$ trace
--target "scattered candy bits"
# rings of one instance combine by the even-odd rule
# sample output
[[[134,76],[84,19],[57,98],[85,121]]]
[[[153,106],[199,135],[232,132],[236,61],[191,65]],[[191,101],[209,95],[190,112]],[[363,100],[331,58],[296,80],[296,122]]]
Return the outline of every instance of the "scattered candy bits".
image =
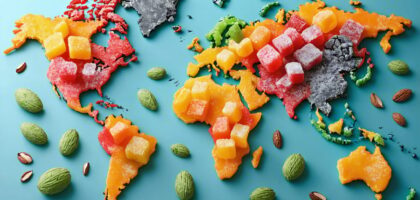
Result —
[[[261,157],[263,153],[263,149],[260,145],[253,153],[252,166],[255,168],[257,168],[259,165],[261,158]]]

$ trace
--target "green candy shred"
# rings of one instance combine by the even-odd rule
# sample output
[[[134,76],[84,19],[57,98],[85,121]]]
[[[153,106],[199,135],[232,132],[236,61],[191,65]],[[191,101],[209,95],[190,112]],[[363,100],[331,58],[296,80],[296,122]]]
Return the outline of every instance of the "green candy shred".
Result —
[[[259,14],[261,17],[265,17],[269,10],[273,8],[273,7],[280,6],[280,3],[277,1],[269,3],[268,3],[262,7],[259,13]]]
[[[353,142],[349,139],[344,139],[341,137],[334,137],[327,133],[326,129],[321,127],[323,126],[321,125],[314,120],[310,120],[311,123],[320,134],[321,132],[321,136],[328,141],[338,144],[344,145],[348,145],[352,143]]]
[[[223,41],[225,41],[229,38],[236,40],[242,39],[243,35],[241,30],[248,24],[246,22],[233,16],[229,15],[220,20],[213,28],[213,29],[206,34],[206,39],[210,41],[211,42],[213,47],[219,47],[222,45]]]

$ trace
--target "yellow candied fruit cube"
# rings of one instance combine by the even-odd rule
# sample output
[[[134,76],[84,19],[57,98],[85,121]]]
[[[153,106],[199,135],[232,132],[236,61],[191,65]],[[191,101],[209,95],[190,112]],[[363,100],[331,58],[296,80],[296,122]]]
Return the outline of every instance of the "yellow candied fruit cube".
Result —
[[[46,57],[50,60],[65,53],[67,50],[66,45],[64,41],[63,37],[61,33],[54,33],[44,40],[43,44],[45,49],[45,53]]]
[[[271,41],[271,31],[267,28],[264,26],[259,26],[255,28],[255,29],[249,37],[252,43],[254,48],[258,50],[265,46],[267,44]]]
[[[237,102],[227,101],[229,102],[226,102],[222,110],[222,113],[229,118],[229,121],[233,124],[241,120],[242,116],[242,112],[241,107]]]
[[[78,36],[70,36],[68,37],[69,55],[71,59],[74,59],[87,60],[91,59],[91,48],[89,39],[84,37]]]
[[[223,49],[218,55],[217,53],[216,60],[218,65],[225,73],[229,70],[235,65],[237,58],[235,54],[235,53],[230,50],[226,49]]]
[[[232,138],[235,142],[236,146],[241,147],[239,148],[244,148],[248,147],[248,136],[250,131],[250,127],[248,125],[244,125],[236,123],[232,129],[231,134],[231,140]]]
[[[210,99],[210,95],[209,84],[206,82],[199,81],[195,81],[195,82],[191,90],[191,94],[192,98],[197,99],[204,100],[208,101]]]
[[[325,10],[318,12],[314,17],[313,16],[312,23],[316,25],[320,28],[323,33],[327,33],[335,29],[337,25],[337,18],[335,14],[330,10]]]
[[[69,29],[68,24],[64,21],[63,21],[59,23],[54,27],[54,32],[58,33],[57,32],[63,33],[62,34],[63,38],[66,38],[69,34]]]
[[[118,122],[109,130],[111,134],[113,137],[115,143],[117,144],[121,144],[126,138],[128,134],[126,133],[129,132],[129,125],[126,124],[122,122]]]
[[[249,38],[245,38],[238,44],[236,52],[238,56],[242,57],[246,57],[253,53],[254,49],[252,43],[252,42]]]
[[[228,49],[232,51],[232,52],[236,52],[238,46],[238,42],[237,44],[234,40],[230,39],[232,40],[229,40],[228,47]]]
[[[235,141],[231,139],[218,139],[216,142],[216,155],[218,158],[225,159],[232,159],[236,157],[236,152]]]
[[[191,101],[191,90],[186,88],[181,88],[179,92],[173,103],[174,107],[174,110],[176,110],[183,113],[187,111],[188,108]]]
[[[149,160],[150,154],[150,146],[151,148],[150,142],[142,137],[138,136],[134,136],[127,145],[125,149],[125,153],[127,158],[135,161],[142,164],[147,164]]]

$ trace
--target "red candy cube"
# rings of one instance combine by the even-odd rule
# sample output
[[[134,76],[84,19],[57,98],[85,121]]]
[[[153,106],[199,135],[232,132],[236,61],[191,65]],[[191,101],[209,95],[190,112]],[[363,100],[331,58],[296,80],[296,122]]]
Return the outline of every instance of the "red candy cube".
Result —
[[[288,37],[292,40],[294,48],[297,49],[298,49],[305,45],[305,41],[304,40],[298,31],[294,28],[287,28],[284,32],[285,35],[290,36]]]
[[[59,75],[61,79],[62,80],[68,82],[72,82],[76,79],[77,71],[77,65],[73,62],[66,62],[65,60],[61,66],[60,70],[60,74]]]
[[[353,44],[358,45],[362,38],[362,34],[364,30],[364,26],[359,23],[350,19],[348,20],[347,20],[341,28],[339,32],[340,35],[343,35],[348,37],[353,43]]]
[[[308,27],[310,26],[302,19],[302,18],[295,14],[293,14],[290,18],[288,22],[286,24],[286,28],[293,28],[297,30],[300,33]]]
[[[286,68],[286,72],[288,76],[288,78],[292,84],[299,84],[303,82],[304,82],[304,72],[300,63],[296,62],[289,62],[291,63],[287,63],[285,67]]]
[[[281,88],[286,90],[286,91],[290,89],[293,85],[291,81],[289,79],[287,74],[284,75],[275,83],[278,88]]]
[[[98,71],[96,69],[96,64],[92,63],[86,63],[83,68],[82,71],[82,76],[85,81],[91,80],[95,78],[98,73]]]
[[[300,63],[304,69],[305,70],[309,70],[313,67],[318,64],[322,61],[322,57],[323,55],[321,51],[312,44],[310,42],[300,49],[295,51],[294,56],[296,60]]]
[[[281,35],[277,37],[273,40],[272,41],[273,45],[279,52],[283,57],[287,56],[293,53],[294,49],[293,42],[290,38],[290,37],[284,34],[281,34]]]
[[[304,30],[301,35],[305,41],[307,43],[311,43],[315,45],[316,47],[321,48],[323,47],[324,43],[324,37],[323,33],[319,27],[315,25],[312,25]]]
[[[218,140],[219,139],[229,139],[230,137],[230,131],[229,118],[227,117],[219,117],[217,118],[216,118],[215,122],[211,128],[211,134],[214,141]]]
[[[263,66],[268,72],[274,72],[278,70],[283,64],[283,59],[281,56],[271,45],[267,44],[257,52],[257,56],[260,62]]]

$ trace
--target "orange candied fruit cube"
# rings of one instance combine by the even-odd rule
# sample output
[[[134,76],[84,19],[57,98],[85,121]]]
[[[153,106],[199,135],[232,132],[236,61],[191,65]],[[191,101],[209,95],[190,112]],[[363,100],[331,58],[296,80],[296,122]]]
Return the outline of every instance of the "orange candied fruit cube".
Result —
[[[77,36],[70,36],[68,37],[69,55],[71,59],[74,59],[87,60],[91,59],[91,48],[89,39],[85,37]]]
[[[269,29],[264,26],[259,26],[255,28],[255,29],[249,37],[249,38],[251,41],[254,48],[258,50],[260,49],[270,42],[271,38],[271,33]]]
[[[66,45],[64,41],[63,35],[60,33],[54,33],[44,40],[43,44],[45,49],[45,53],[46,57],[50,60],[65,53],[67,50]]]
[[[241,120],[242,116],[242,112],[241,105],[240,106],[237,102],[229,101],[227,102],[226,102],[222,110],[222,113],[229,118],[229,121],[233,124]]]
[[[179,92],[174,100],[173,104],[174,106],[174,110],[176,110],[182,113],[186,112],[191,101],[191,90],[186,88],[181,88]]]
[[[215,153],[218,158],[223,159],[232,159],[236,157],[236,152],[235,141],[231,139],[218,139],[216,142],[216,146]]]
[[[127,145],[125,149],[125,153],[127,158],[135,161],[142,164],[147,164],[149,160],[150,154],[151,145],[150,142],[142,137],[138,136],[133,136]]]
[[[337,25],[337,18],[333,11],[329,10],[325,10],[318,12],[314,17],[313,15],[312,23],[316,25],[321,29],[323,33],[327,33],[335,29]]]
[[[118,122],[109,130],[113,138],[115,143],[117,144],[121,144],[127,141],[131,136],[130,131],[131,133],[130,126],[122,122]]]
[[[236,52],[238,56],[242,57],[246,57],[250,55],[254,50],[252,42],[249,38],[245,38],[238,44]]]
[[[57,32],[63,33],[62,34],[63,38],[66,38],[69,34],[69,28],[67,23],[65,23],[67,22],[63,20],[54,27],[54,32],[58,33]]]
[[[192,99],[190,104],[187,110],[187,115],[195,119],[200,121],[204,121],[207,114],[208,109],[209,105],[209,101],[202,100],[196,99]]]
[[[219,117],[217,118],[216,118],[215,122],[212,127],[212,134],[215,139],[229,138],[230,134],[230,128],[229,121],[228,117]]]
[[[247,125],[243,125],[238,123],[233,126],[231,133],[231,139],[233,139],[234,140],[236,145],[241,148],[245,148],[248,147],[248,136],[250,131],[250,127]]]
[[[191,94],[193,99],[197,99],[204,100],[208,101],[210,98],[210,93],[209,86],[208,82],[196,81],[195,82],[191,90]]]
[[[226,49],[224,49],[219,53],[217,54],[216,59],[218,65],[225,73],[229,70],[235,65],[237,58],[235,54],[235,53],[230,50]]]

